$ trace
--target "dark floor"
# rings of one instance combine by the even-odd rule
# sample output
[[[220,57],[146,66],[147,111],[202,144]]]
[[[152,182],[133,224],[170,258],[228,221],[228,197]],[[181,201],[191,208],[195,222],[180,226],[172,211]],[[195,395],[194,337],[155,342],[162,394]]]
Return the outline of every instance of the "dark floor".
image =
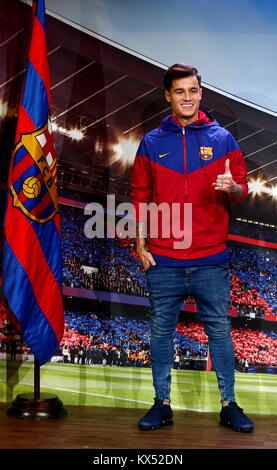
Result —
[[[174,411],[174,424],[154,431],[140,431],[137,427],[137,421],[143,414],[145,410],[133,409],[107,408],[85,406],[81,407],[71,406],[66,407],[68,413],[66,417],[55,419],[40,420],[11,418],[7,414],[7,404],[1,403],[0,408],[0,449],[277,449],[277,416],[261,415],[253,415],[249,416],[255,423],[254,432],[245,434],[220,426],[218,420],[218,414],[212,413],[200,413],[188,411]]]

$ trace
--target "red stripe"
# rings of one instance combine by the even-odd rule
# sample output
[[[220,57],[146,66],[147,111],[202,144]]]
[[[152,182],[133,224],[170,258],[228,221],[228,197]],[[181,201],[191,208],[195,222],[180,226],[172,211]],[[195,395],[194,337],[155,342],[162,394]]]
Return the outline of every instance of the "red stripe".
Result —
[[[61,341],[63,334],[63,307],[61,291],[56,279],[53,274],[47,262],[36,234],[26,216],[25,216],[11,206],[11,197],[9,197],[6,215],[5,231],[7,240],[13,252],[25,271],[32,285],[37,303],[52,327],[58,341]],[[13,229],[16,225],[16,230]]]
[[[24,205],[24,204],[28,198],[24,195],[22,188],[18,193],[17,195],[20,202]]]
[[[39,217],[42,212],[52,201],[50,197],[48,191],[43,197],[38,205],[33,209],[32,209],[31,213],[36,216]]]
[[[277,243],[274,243],[261,240],[258,240],[246,237],[230,234],[229,234],[228,238],[229,240],[238,241],[243,243],[247,243],[253,245],[265,247],[270,248],[277,249]]]
[[[32,39],[30,47],[29,58],[30,61],[40,76],[44,84],[47,94],[48,98],[48,102],[49,108],[51,104],[50,81],[49,70],[47,53],[47,49],[45,31],[42,25],[36,16],[34,19],[33,28]]]
[[[31,211],[32,215],[39,217],[41,213],[52,201],[50,197],[48,191],[43,197],[37,206],[34,207]],[[23,205],[25,205],[24,204],[28,198],[24,195],[23,191],[21,190],[18,194],[18,198]]]
[[[60,234],[61,228],[61,220],[60,215],[59,217],[55,217],[54,220],[58,233]]]
[[[22,176],[23,173],[30,167],[30,163],[33,162],[33,161],[29,154],[27,154],[18,164],[13,167],[12,174],[13,178],[13,182],[16,182],[17,179]]]
[[[31,119],[25,110],[25,108],[20,104],[18,112],[18,116],[17,127],[16,133],[15,142],[18,143],[20,139],[20,133],[28,133],[32,132],[37,129],[36,128],[36,127]]]
[[[58,200],[60,204],[68,205],[71,206],[75,207],[79,207],[83,209],[87,204],[88,203],[73,200],[71,199],[60,197],[58,197]]]

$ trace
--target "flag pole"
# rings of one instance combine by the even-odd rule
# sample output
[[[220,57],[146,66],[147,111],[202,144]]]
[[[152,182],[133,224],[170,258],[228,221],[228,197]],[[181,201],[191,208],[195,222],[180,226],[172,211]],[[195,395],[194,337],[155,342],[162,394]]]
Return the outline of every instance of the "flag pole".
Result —
[[[38,362],[35,358],[34,367],[34,400],[39,400],[40,398],[40,367]]]
[[[7,410],[7,416],[15,418],[30,418],[36,420],[58,418],[66,416],[67,412],[61,400],[56,395],[48,393],[40,393],[40,367],[39,363],[35,358],[34,363],[34,388],[33,393],[24,393],[18,394],[16,398],[12,403],[11,407]]]
[[[30,393],[18,394],[8,411],[9,416],[20,418],[32,418],[36,419],[61,417],[67,414],[59,397],[48,393],[40,393],[40,366],[48,362],[57,350],[62,338],[64,329],[64,316],[61,283],[62,272],[60,236],[60,217],[58,209],[56,155],[50,117],[51,94],[50,75],[47,50],[45,0],[32,0],[33,20],[28,62],[19,106],[15,139],[15,146],[11,158],[4,226],[5,242],[3,252],[3,293],[12,311],[19,320],[22,327],[22,335],[27,345],[32,344],[34,359],[34,390]],[[40,281],[40,276],[47,279],[46,283]],[[47,294],[51,288],[51,295]]]

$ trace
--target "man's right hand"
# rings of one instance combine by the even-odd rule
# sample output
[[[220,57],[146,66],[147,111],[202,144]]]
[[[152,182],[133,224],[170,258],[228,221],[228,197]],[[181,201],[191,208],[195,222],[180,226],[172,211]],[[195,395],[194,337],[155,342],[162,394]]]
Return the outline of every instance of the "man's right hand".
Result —
[[[136,251],[138,255],[143,266],[143,270],[146,271],[149,267],[151,265],[155,267],[156,263],[151,253],[147,250],[146,241],[144,238],[137,238],[136,241]]]

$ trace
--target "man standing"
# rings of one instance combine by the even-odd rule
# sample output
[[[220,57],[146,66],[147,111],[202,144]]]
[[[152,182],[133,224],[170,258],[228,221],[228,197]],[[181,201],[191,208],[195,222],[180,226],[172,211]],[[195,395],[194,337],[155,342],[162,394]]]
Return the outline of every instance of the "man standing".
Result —
[[[233,137],[208,114],[198,110],[202,94],[201,77],[196,68],[179,62],[170,67],[164,75],[165,98],[171,105],[173,114],[163,120],[160,127],[146,134],[140,144],[133,168],[131,182],[131,197],[136,210],[137,234],[137,251],[146,273],[151,307],[151,342],[150,349],[155,399],[154,404],[145,416],[139,420],[139,428],[145,430],[154,429],[173,422],[173,414],[170,404],[171,371],[174,360],[173,338],[181,306],[187,296],[193,296],[196,301],[199,318],[203,324],[208,338],[211,358],[217,377],[221,400],[220,423],[241,432],[252,432],[254,424],[236,403],[234,389],[234,351],[230,333],[231,327],[229,311],[230,299],[230,287],[228,257],[226,245],[229,222],[228,211],[229,203],[243,201],[247,195],[246,169],[242,153]],[[151,222],[151,210],[148,217],[141,207],[153,202],[158,206],[166,203],[170,210],[170,233],[162,229],[168,228],[166,223],[161,223],[161,213],[156,220],[157,230],[149,229]],[[183,238],[176,234],[176,213],[172,210],[176,204],[182,207],[191,206],[191,212],[180,210],[179,228],[183,230]]]

